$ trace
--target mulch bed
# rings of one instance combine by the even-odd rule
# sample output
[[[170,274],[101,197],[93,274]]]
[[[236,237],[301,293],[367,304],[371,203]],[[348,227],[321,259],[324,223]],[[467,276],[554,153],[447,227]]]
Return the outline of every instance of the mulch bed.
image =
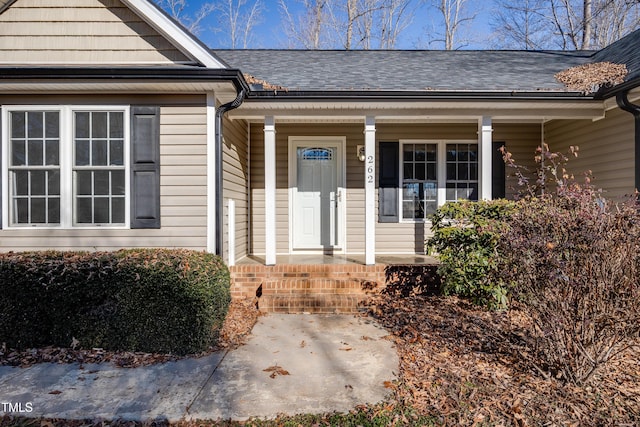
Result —
[[[517,309],[497,312],[487,312],[455,297],[380,295],[371,302],[370,313],[390,331],[400,357],[400,379],[394,387],[395,401],[411,406],[424,413],[438,415],[444,425],[505,425],[522,426],[541,425],[594,426],[640,426],[640,343],[599,373],[590,386],[580,387],[567,385],[553,378],[547,378],[535,365],[535,357],[527,347],[525,337],[530,329],[527,316]]]
[[[234,348],[242,344],[249,334],[259,315],[255,302],[251,299],[232,301],[217,345],[202,353],[186,356],[137,352],[108,351],[101,348],[85,349],[77,349],[57,347],[34,348],[21,351],[0,347],[0,365],[27,367],[39,363],[102,363],[109,362],[119,367],[132,368],[182,359],[186,357],[200,357],[222,349]]]

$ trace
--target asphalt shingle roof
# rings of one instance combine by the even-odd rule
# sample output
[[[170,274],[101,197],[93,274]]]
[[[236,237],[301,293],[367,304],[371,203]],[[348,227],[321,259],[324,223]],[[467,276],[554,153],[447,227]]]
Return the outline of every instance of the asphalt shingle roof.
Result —
[[[510,91],[525,92],[548,91],[566,91],[565,86],[554,79],[554,74],[567,68],[589,62],[592,52],[517,51],[374,51],[270,50],[216,50],[216,54],[231,66],[274,85],[279,85],[293,91],[460,91]]]
[[[640,29],[600,51],[505,51],[487,50],[465,51],[393,50],[346,51],[342,50],[216,50],[215,54],[231,66],[273,85],[281,86],[291,91],[384,91],[537,92],[567,92],[565,86],[557,81],[554,76],[558,72],[586,63],[607,61],[626,64],[629,72],[626,81],[640,77]]]
[[[625,64],[627,67],[628,74],[624,81],[640,78],[640,29],[615,42],[594,54],[592,58],[593,62],[610,62],[620,64]]]

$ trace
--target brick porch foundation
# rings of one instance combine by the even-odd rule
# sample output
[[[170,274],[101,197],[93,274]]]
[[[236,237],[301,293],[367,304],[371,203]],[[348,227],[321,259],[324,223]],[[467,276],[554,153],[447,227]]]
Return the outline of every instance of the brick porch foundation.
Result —
[[[411,264],[403,265],[378,263],[374,265],[366,265],[351,263],[339,264],[281,264],[273,266],[267,266],[260,264],[238,265],[230,266],[232,298],[237,299],[257,297],[260,310],[266,312],[295,313],[307,312],[314,313],[353,313],[358,311],[358,306],[373,291],[380,290],[387,286],[434,286],[435,264]]]
[[[343,313],[356,312],[358,304],[367,297],[367,291],[385,285],[385,264],[370,265],[348,264],[285,264],[272,266],[258,265],[238,265],[230,267],[232,298],[258,297],[258,304],[261,311],[295,313],[303,312],[324,313]]]

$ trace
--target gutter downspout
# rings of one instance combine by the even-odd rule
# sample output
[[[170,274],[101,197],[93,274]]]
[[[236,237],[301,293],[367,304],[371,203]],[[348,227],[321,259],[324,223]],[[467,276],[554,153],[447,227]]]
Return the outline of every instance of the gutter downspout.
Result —
[[[631,103],[628,98],[628,90],[616,93],[616,102],[621,109],[630,113],[634,116],[635,126],[635,141],[634,145],[635,151],[635,171],[634,182],[636,193],[640,188],[640,106]]]
[[[223,115],[229,111],[238,108],[244,100],[246,93],[245,89],[242,89],[234,100],[221,106],[216,110],[215,121],[215,195],[216,247],[215,254],[222,257],[223,253],[223,228],[224,223],[223,218],[224,201],[223,196]]]

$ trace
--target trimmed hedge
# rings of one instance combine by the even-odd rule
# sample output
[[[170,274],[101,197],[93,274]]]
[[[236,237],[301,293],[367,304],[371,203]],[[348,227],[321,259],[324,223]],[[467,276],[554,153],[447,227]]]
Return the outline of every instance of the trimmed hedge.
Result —
[[[230,282],[228,269],[218,257],[208,253],[182,250],[136,249],[113,252],[33,252],[0,254],[0,341],[9,347],[20,349],[50,345],[68,347],[76,339],[82,348],[98,347],[111,350],[188,354],[205,350],[216,341],[230,303]]]

